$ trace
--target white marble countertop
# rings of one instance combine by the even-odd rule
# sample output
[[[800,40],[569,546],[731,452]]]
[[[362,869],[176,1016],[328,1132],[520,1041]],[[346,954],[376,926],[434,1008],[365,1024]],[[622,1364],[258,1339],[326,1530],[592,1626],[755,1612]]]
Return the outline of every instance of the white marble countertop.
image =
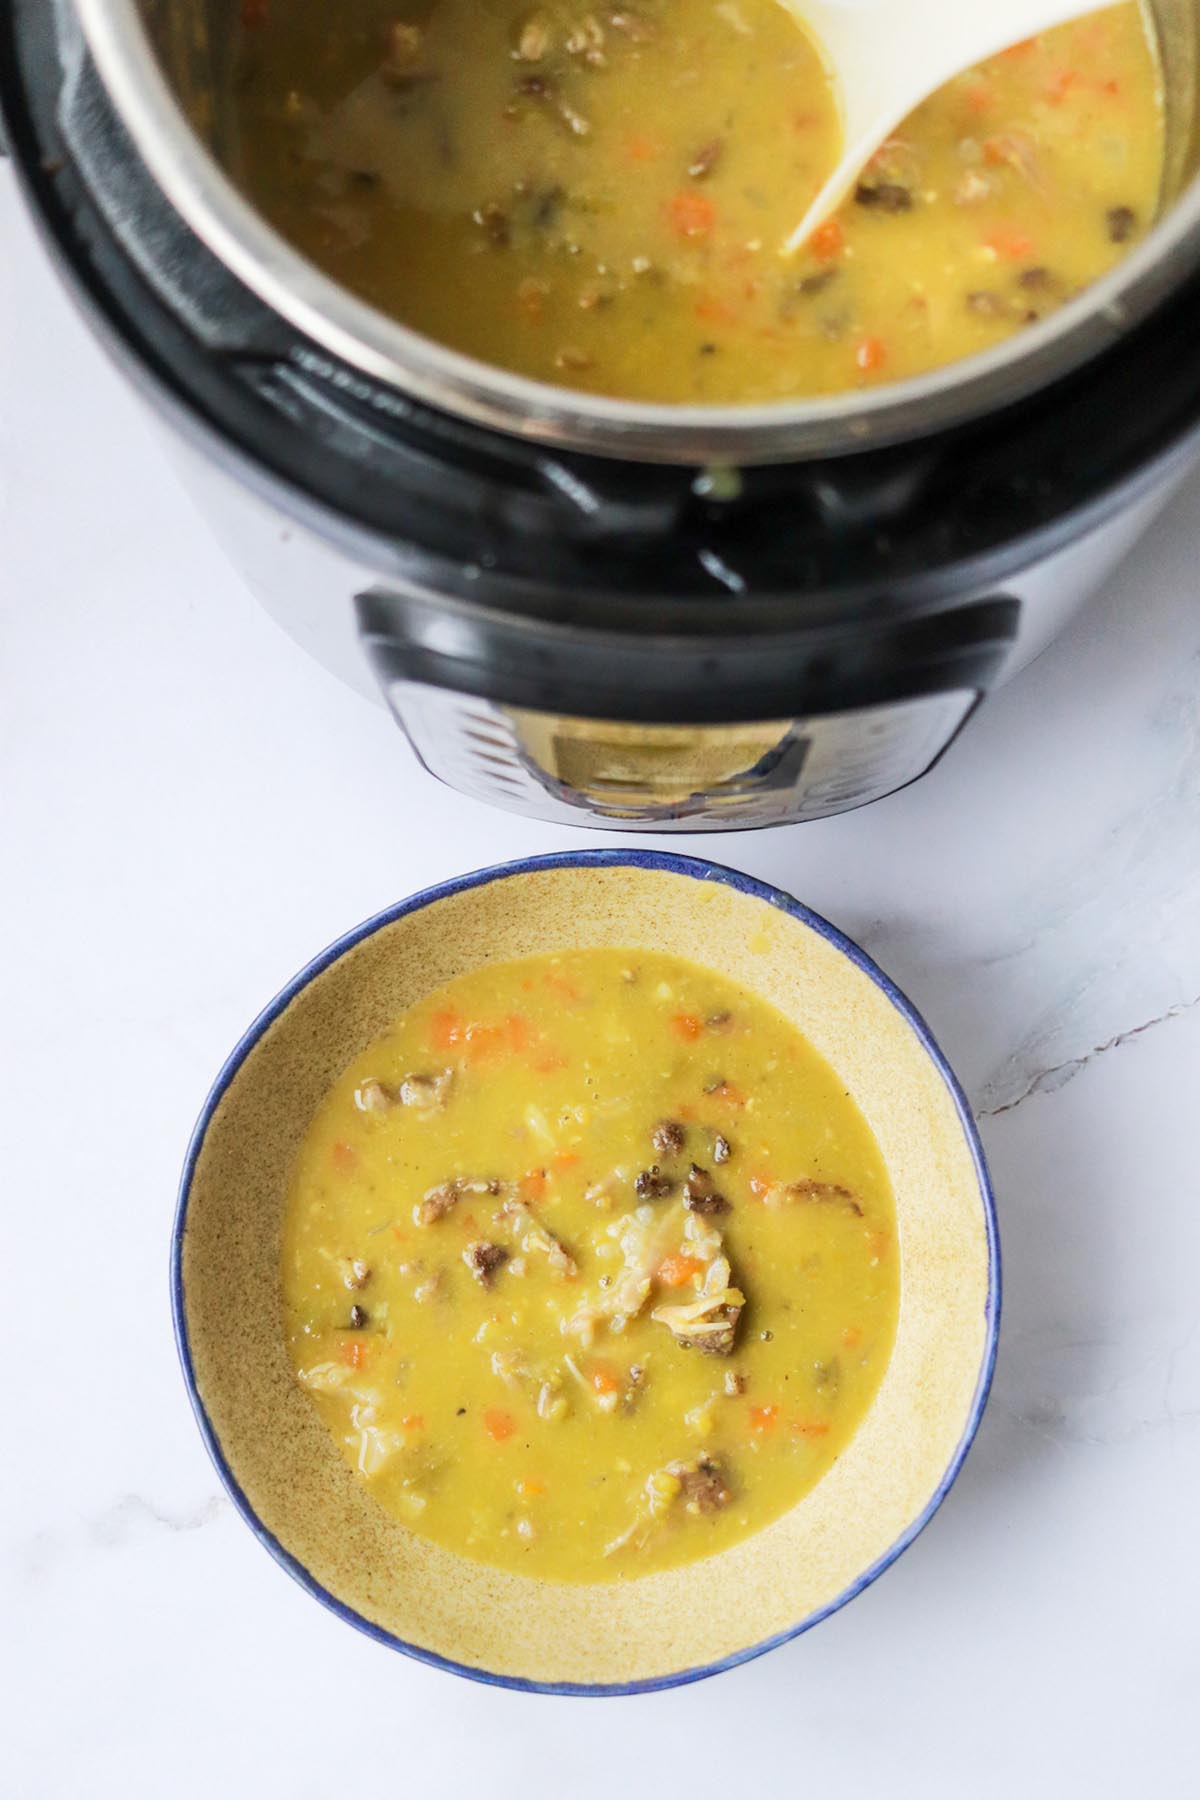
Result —
[[[58,292],[0,166],[0,842],[3,846],[2,1251],[3,1412],[0,1792],[7,1800],[326,1799],[394,1792],[523,1800],[801,1793],[931,1800],[1195,1793],[1200,1457],[1200,615],[1196,603],[1200,481],[1191,484],[1078,625],[985,712],[929,779],[863,813],[787,831],[703,842],[704,849],[796,892],[860,939],[924,1009],[978,1106],[997,1188],[1006,1264],[1006,1309],[997,1384],[977,1445],[951,1498],[920,1541],[874,1588],[807,1637],[711,1683],[628,1701],[549,1700],[470,1685],[380,1649],[312,1604],[260,1550],[222,1497],[188,1410],[171,1340],[165,1262],[179,1163],[196,1111],[223,1056],[260,1006],[321,944],[400,895],[478,864],[588,840],[487,810],[436,787],[413,766],[389,719],[310,663],[255,607],[177,486],[146,418]]]

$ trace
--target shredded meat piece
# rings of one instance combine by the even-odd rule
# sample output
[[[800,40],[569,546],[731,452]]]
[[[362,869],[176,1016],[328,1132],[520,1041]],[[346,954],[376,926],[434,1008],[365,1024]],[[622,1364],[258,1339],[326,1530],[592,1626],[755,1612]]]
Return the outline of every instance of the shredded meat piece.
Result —
[[[609,1175],[589,1185],[584,1194],[584,1199],[602,1210],[610,1210],[614,1202],[617,1177]]]
[[[680,1480],[683,1503],[689,1511],[706,1513],[719,1510],[729,1503],[733,1496],[719,1463],[706,1452],[702,1452],[693,1462],[667,1464],[668,1472]]]
[[[552,1271],[566,1280],[577,1275],[577,1264],[560,1240],[543,1226],[526,1202],[514,1197],[506,1200],[497,1217],[511,1226],[516,1234],[520,1247],[526,1254],[537,1253],[545,1256]]]
[[[656,1164],[638,1174],[634,1183],[635,1194],[640,1201],[650,1201],[668,1198],[674,1190],[676,1183],[670,1178],[662,1173]]]
[[[745,1393],[747,1384],[746,1377],[743,1372],[734,1370],[727,1370],[724,1379],[724,1393],[730,1397],[738,1397]]]
[[[501,1192],[501,1184],[498,1179],[455,1177],[428,1190],[423,1199],[413,1210],[413,1220],[419,1226],[428,1226],[443,1218],[457,1203],[463,1194],[496,1196]]]
[[[684,1233],[686,1248],[707,1265],[696,1300],[659,1306],[651,1314],[651,1319],[666,1325],[681,1348],[697,1349],[706,1354],[727,1355],[732,1352],[740,1318],[745,1305],[745,1296],[733,1285],[730,1264],[724,1252],[721,1234],[700,1215],[688,1213]]]
[[[960,179],[955,188],[953,197],[956,205],[963,206],[972,206],[980,203],[991,196],[993,189],[992,182],[975,170],[968,170]]]
[[[440,1111],[444,1106],[454,1079],[454,1070],[446,1069],[437,1074],[408,1074],[399,1087],[399,1100],[402,1105],[426,1113]]]
[[[651,1141],[654,1149],[664,1156],[677,1153],[683,1148],[686,1134],[684,1126],[676,1121],[663,1120],[654,1129],[651,1135]]]
[[[688,1211],[709,1216],[717,1215],[729,1210],[729,1202],[715,1187],[710,1173],[693,1163],[685,1180],[683,1205]]]
[[[730,1289],[728,1297],[716,1296],[690,1303],[658,1308],[650,1315],[654,1320],[666,1324],[672,1332],[679,1347],[686,1349],[697,1349],[706,1354],[727,1355],[732,1353],[738,1324],[745,1301],[738,1290]]]
[[[529,17],[522,26],[514,54],[516,60],[535,63],[544,60],[552,47],[553,33],[550,21],[544,13],[536,12]]]
[[[493,199],[472,212],[473,222],[480,226],[488,240],[498,248],[506,248],[511,240],[511,221],[509,215],[503,207]]]
[[[570,27],[565,42],[567,54],[582,58],[590,67],[605,67],[603,51],[605,36],[603,28],[594,15],[588,14]]]
[[[496,1273],[507,1259],[509,1253],[503,1246],[484,1240],[476,1240],[467,1245],[462,1254],[462,1259],[475,1278],[485,1287],[490,1286]]]
[[[395,1103],[395,1098],[383,1083],[375,1078],[367,1078],[356,1088],[354,1097],[356,1106],[359,1110],[370,1113],[388,1111]]]
[[[712,1513],[729,1504],[733,1497],[719,1460],[702,1450],[694,1459],[675,1461],[649,1475],[646,1481],[641,1505],[627,1528],[605,1546],[604,1556],[610,1556],[629,1548],[640,1550],[648,1543],[657,1525],[667,1517],[680,1502],[690,1514]]]
[[[913,203],[913,195],[910,189],[899,182],[887,181],[862,181],[857,186],[854,197],[857,204],[865,208],[873,208],[884,212],[895,213],[911,210]]]
[[[1133,234],[1138,222],[1136,213],[1128,206],[1122,205],[1108,209],[1105,216],[1108,234],[1111,241],[1118,244],[1127,242]]]
[[[714,170],[721,159],[724,149],[724,140],[719,137],[706,142],[695,154],[687,166],[687,174],[693,179],[699,180],[705,178]]]
[[[370,1267],[361,1260],[355,1259],[345,1261],[343,1279],[347,1287],[354,1290],[361,1290],[366,1286],[371,1277],[372,1271]]]
[[[541,1384],[537,1397],[536,1408],[539,1417],[549,1422],[559,1422],[570,1412],[569,1404],[560,1379],[553,1378]]]
[[[821,1181],[811,1178],[804,1178],[792,1183],[771,1183],[761,1197],[767,1208],[776,1209],[789,1204],[804,1203],[837,1204],[858,1216],[863,1216],[863,1208],[850,1190],[839,1184]]]
[[[608,1234],[617,1239],[622,1258],[623,1268],[610,1285],[582,1306],[568,1322],[566,1329],[588,1346],[592,1343],[598,1325],[606,1322],[615,1333],[623,1330],[628,1321],[639,1313],[650,1295],[653,1275],[678,1230],[678,1216],[673,1208],[661,1214],[646,1204],[608,1226]]]
[[[981,317],[1000,318],[1007,316],[1009,310],[1005,299],[993,290],[984,289],[970,291],[966,296],[966,305],[971,312]]]
[[[398,21],[391,26],[387,36],[387,55],[381,71],[385,79],[391,81],[402,81],[412,74],[421,57],[423,45],[423,32],[418,25]]]
[[[718,1133],[714,1138],[713,1155],[713,1161],[718,1165],[723,1165],[731,1159],[732,1151],[730,1143],[722,1134]]]
[[[608,15],[610,25],[637,43],[646,43],[652,41],[655,36],[655,28],[649,21],[634,13],[623,10],[615,10]]]
[[[427,1191],[422,1201],[413,1208],[413,1220],[419,1226],[428,1226],[441,1219],[457,1204],[461,1191],[457,1181],[447,1181]]]

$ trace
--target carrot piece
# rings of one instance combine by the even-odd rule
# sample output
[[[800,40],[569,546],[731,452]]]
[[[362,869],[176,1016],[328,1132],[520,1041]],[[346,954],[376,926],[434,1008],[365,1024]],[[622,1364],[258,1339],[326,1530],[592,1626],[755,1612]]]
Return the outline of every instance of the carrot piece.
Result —
[[[889,1234],[883,1231],[876,1231],[870,1234],[868,1241],[868,1246],[871,1252],[872,1260],[877,1263],[887,1253],[890,1243]]]
[[[681,190],[672,197],[667,206],[668,219],[674,231],[681,237],[690,238],[707,236],[714,228],[716,221],[716,208],[709,196],[691,188]]]
[[[349,1338],[341,1340],[337,1348],[337,1356],[339,1361],[358,1371],[364,1367],[367,1359],[367,1344],[360,1338]]]
[[[525,1016],[518,1014],[510,1014],[504,1022],[504,1030],[509,1047],[515,1052],[519,1053],[524,1051],[529,1047],[533,1034],[530,1022]]]
[[[987,234],[984,239],[984,244],[999,256],[1011,260],[1020,260],[1031,255],[1033,248],[1033,240],[1024,232],[1008,229],[997,229]]]
[[[1061,105],[1070,91],[1078,82],[1080,78],[1078,69],[1065,68],[1056,71],[1044,89],[1044,96],[1048,103],[1055,106]]]
[[[551,1050],[540,1056],[533,1061],[531,1065],[535,1073],[546,1074],[555,1072],[568,1066],[568,1059],[558,1051]]]
[[[855,364],[862,373],[874,373],[881,369],[887,360],[886,348],[878,337],[868,336],[860,340],[855,349]]]
[[[423,1416],[418,1414],[410,1414],[401,1416],[400,1424],[403,1429],[409,1431],[418,1431],[423,1429],[425,1424]]]
[[[506,1019],[503,1023],[491,1024],[474,1023],[466,1028],[466,1049],[468,1060],[478,1062],[506,1052],[515,1047],[513,1043],[512,1020]]]
[[[670,1287],[681,1287],[704,1269],[704,1263],[698,1258],[681,1253],[665,1257],[656,1270],[658,1280],[664,1285]]]
[[[571,1150],[564,1150],[555,1154],[552,1159],[552,1167],[557,1171],[565,1171],[577,1165],[582,1160],[579,1152]]]
[[[547,1174],[544,1168],[530,1169],[519,1178],[518,1186],[521,1197],[530,1202],[537,1202],[544,1197],[547,1185]]]
[[[864,1334],[862,1327],[855,1325],[847,1325],[841,1332],[841,1342],[848,1347],[855,1347],[861,1342]]]
[[[751,1430],[757,1433],[762,1433],[774,1428],[778,1421],[781,1408],[776,1404],[770,1403],[754,1406],[749,1409],[748,1417]]]
[[[659,147],[652,138],[641,134],[634,134],[626,141],[626,152],[630,160],[641,163],[652,161],[659,153]]]
[[[332,1152],[332,1159],[335,1169],[342,1173],[349,1173],[358,1166],[358,1154],[353,1146],[342,1141],[338,1141],[334,1144]]]
[[[576,984],[566,977],[551,970],[544,975],[544,985],[569,1004],[577,1005],[583,1000],[583,994]]]
[[[767,1170],[760,1170],[749,1177],[748,1185],[752,1194],[757,1198],[762,1198],[769,1190],[773,1184],[773,1177]]]
[[[721,1082],[707,1093],[706,1098],[715,1098],[725,1103],[739,1108],[745,1106],[747,1098],[743,1090],[735,1084],[726,1080]]]
[[[544,1496],[547,1490],[544,1482],[539,1477],[527,1476],[516,1482],[516,1493],[523,1499],[535,1498]]]
[[[456,1047],[462,1042],[465,1028],[460,1014],[451,1010],[443,1010],[434,1014],[430,1027],[430,1038],[433,1048],[444,1050]]]
[[[817,260],[824,262],[830,261],[842,251],[845,242],[843,229],[837,217],[825,221],[811,236],[808,247]]]
[[[983,82],[974,82],[966,89],[965,96],[966,103],[969,111],[976,115],[980,115],[990,110],[993,103],[993,96],[990,88]]]
[[[830,1427],[828,1422],[813,1420],[798,1420],[793,1422],[792,1430],[799,1435],[810,1437],[820,1437],[828,1434]]]
[[[704,1028],[703,1020],[697,1015],[689,1013],[680,1013],[672,1016],[670,1021],[671,1029],[681,1038],[685,1040],[695,1040],[702,1035]]]
[[[999,53],[1000,57],[1007,60],[1021,58],[1035,49],[1039,39],[1035,36],[1017,42]]]
[[[696,302],[693,309],[695,317],[703,322],[722,324],[732,324],[736,322],[738,315],[736,310],[729,303],[714,296],[705,296]]]
[[[594,1364],[589,1372],[590,1383],[597,1394],[606,1394],[619,1391],[622,1385],[621,1377],[610,1364],[599,1362]]]
[[[517,305],[524,317],[532,324],[541,323],[544,317],[546,301],[550,293],[549,285],[536,277],[525,277],[519,284],[516,293]]]
[[[511,1414],[501,1408],[487,1408],[483,1414],[483,1424],[488,1435],[494,1442],[501,1443],[511,1437],[515,1429],[515,1424]]]

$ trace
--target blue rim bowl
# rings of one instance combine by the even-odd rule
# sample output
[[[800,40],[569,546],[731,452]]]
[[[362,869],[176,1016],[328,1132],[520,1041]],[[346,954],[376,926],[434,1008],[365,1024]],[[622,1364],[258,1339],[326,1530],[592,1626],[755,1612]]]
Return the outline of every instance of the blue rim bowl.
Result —
[[[304,1590],[341,1619],[382,1644],[429,1665],[482,1683],[536,1693],[581,1696],[625,1696],[688,1684],[736,1667],[796,1638],[850,1602],[889,1568],[928,1525],[955,1481],[980,1424],[995,1368],[1001,1304],[1000,1250],[994,1199],[983,1148],[964,1093],[927,1024],[906,996],[857,944],[817,913],[777,888],[715,862],[653,850],[608,849],[567,852],[524,859],[477,870],[421,891],[357,925],[318,954],[263,1009],[226,1059],[203,1105],[186,1153],[173,1228],[170,1279],[174,1332],[187,1392],[205,1445],[232,1504],[258,1540]],[[908,1025],[947,1090],[972,1159],[986,1235],[988,1267],[984,1351],[965,1427],[939,1482],[926,1505],[888,1549],[834,1599],[786,1629],[720,1659],[648,1679],[601,1683],[541,1681],[487,1671],[403,1640],[345,1604],[306,1569],[261,1520],[233,1472],[200,1393],[190,1341],[184,1294],[183,1249],[193,1178],[213,1116],[235,1076],[271,1026],[302,991],[334,963],[378,931],[431,904],[473,888],[544,870],[622,868],[665,872],[722,885],[769,904],[814,931],[867,977]]]

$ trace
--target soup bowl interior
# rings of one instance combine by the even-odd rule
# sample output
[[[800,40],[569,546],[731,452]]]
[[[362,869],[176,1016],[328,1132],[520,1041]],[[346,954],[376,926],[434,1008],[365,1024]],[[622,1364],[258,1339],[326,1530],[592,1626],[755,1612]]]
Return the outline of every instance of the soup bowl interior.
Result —
[[[257,1021],[221,1073],[190,1148],[176,1234],[175,1298],[181,1350],[202,1430],[240,1509],[271,1550],[319,1598],[394,1645],[481,1678],[558,1690],[627,1691],[694,1678],[741,1660],[806,1627],[858,1591],[910,1541],[945,1494],[973,1434],[986,1393],[997,1333],[998,1279],[994,1222],[981,1155],[963,1100],[920,1020],[866,958],[822,921],[772,891],[729,871],[652,853],[592,852],[472,876],[398,907],[328,950]],[[290,1170],[306,1126],[335,1077],[400,1011],[440,983],[489,961],[597,945],[654,948],[698,960],[779,1007],[839,1072],[876,1135],[895,1189],[903,1293],[896,1344],[872,1407],[845,1454],[791,1511],[750,1538],[702,1563],[604,1585],[557,1584],[508,1573],[439,1548],[390,1517],[347,1464],[292,1371],[284,1336],[280,1287],[281,1228]]]

